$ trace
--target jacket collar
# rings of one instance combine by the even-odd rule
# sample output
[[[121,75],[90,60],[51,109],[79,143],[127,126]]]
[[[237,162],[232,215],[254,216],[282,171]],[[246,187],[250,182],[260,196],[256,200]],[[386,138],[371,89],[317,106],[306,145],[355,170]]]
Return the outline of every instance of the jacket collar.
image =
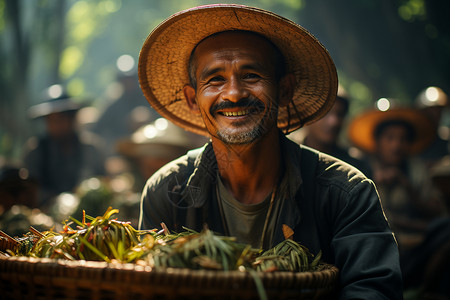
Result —
[[[279,242],[284,240],[281,228],[284,223],[291,228],[295,228],[301,221],[300,211],[296,201],[296,196],[301,189],[303,181],[301,174],[301,147],[287,138],[281,132],[280,137],[281,149],[285,167],[285,179],[281,197],[284,197],[284,202],[275,233],[274,242]],[[198,208],[204,206],[209,199],[216,199],[211,196],[217,180],[217,163],[211,141],[201,148],[188,153],[189,158],[194,160],[194,168],[188,180],[186,187],[183,192],[185,195],[195,199],[194,207]]]
[[[184,196],[188,196],[195,200],[194,203],[194,207],[197,208],[204,206],[211,194],[211,189],[215,186],[217,173],[217,163],[211,141],[209,142],[201,148],[188,152],[188,159],[193,160],[194,169],[187,182],[186,187],[183,191]]]

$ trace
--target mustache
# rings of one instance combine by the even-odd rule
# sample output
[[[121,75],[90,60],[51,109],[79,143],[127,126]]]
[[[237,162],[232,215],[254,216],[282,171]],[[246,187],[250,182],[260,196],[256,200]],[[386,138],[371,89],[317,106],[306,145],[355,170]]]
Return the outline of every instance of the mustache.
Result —
[[[254,108],[260,110],[264,110],[265,106],[258,98],[254,97],[250,97],[239,100],[238,102],[225,101],[216,104],[211,107],[210,111],[211,115],[219,110],[227,109],[240,108]]]

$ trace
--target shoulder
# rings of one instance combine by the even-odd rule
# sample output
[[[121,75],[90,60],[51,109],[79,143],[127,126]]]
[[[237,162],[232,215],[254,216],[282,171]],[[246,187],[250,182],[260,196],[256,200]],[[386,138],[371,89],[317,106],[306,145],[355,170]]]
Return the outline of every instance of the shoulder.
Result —
[[[50,142],[48,138],[49,137],[43,136],[33,136],[28,139],[25,144],[24,150],[24,154],[25,156],[34,155],[43,151]]]
[[[175,177],[184,175],[188,176],[185,171],[188,169],[189,160],[186,154],[170,162],[162,167],[150,177],[147,184],[152,186],[156,186],[168,180],[172,177]]]
[[[195,162],[197,157],[203,153],[203,147],[198,149],[192,150],[186,154],[172,161],[165,165],[152,175],[148,180],[146,186],[146,191],[155,191],[162,186],[174,185],[174,187],[177,185],[181,186],[186,184],[193,172],[195,168]]]
[[[315,174],[316,184],[323,187],[336,188],[340,189],[346,192],[349,192],[357,186],[363,184],[372,184],[370,180],[359,170],[355,167],[344,161],[329,155],[304,146],[301,146],[303,153],[313,152],[317,158],[317,162],[315,170]]]
[[[169,226],[175,226],[173,218],[174,208],[187,208],[191,206],[190,198],[187,197],[185,192],[188,186],[190,179],[196,171],[194,153],[188,153],[167,164],[157,171],[148,179],[143,191],[141,199],[141,206],[142,226],[159,224],[156,220],[162,219]]]

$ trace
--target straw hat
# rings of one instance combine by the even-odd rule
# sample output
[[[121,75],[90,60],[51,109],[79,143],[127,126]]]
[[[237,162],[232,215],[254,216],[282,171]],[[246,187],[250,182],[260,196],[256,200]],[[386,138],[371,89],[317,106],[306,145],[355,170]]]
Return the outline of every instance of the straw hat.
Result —
[[[392,120],[399,120],[409,123],[414,129],[416,135],[411,148],[411,154],[416,154],[423,150],[428,145],[432,142],[435,137],[435,132],[428,118],[417,110],[409,108],[393,108],[386,111],[374,110],[369,111],[358,116],[353,120],[349,126],[349,137],[353,144],[359,148],[368,152],[372,153],[376,150],[375,135],[375,130],[379,124]]]
[[[302,27],[287,19],[265,10],[241,5],[227,4],[218,4],[192,8],[175,14],[164,21],[155,29],[149,35],[144,43],[140,53],[138,69],[140,84],[144,94],[150,104],[164,117],[187,130],[204,135],[208,135],[202,119],[200,115],[195,115],[188,109],[182,89],[189,83],[188,68],[189,58],[194,48],[200,41],[214,33],[231,30],[244,30],[256,32],[271,40],[280,50],[284,54],[287,71],[296,76],[296,87],[293,99],[287,107],[280,109],[278,119],[278,127],[287,133],[318,120],[330,109],[333,104],[337,91],[338,81],[335,66],[328,52],[320,42]]]
[[[141,127],[133,133],[130,139],[122,139],[118,141],[116,145],[118,152],[128,157],[144,157],[167,158],[173,159],[182,155],[195,146],[192,140],[187,135],[185,131],[163,118],[159,118],[152,123]]]

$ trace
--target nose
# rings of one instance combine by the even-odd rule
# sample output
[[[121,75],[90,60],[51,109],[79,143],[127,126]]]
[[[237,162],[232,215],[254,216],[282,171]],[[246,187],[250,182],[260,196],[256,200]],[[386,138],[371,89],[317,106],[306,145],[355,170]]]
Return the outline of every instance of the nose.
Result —
[[[222,99],[226,101],[234,102],[238,102],[240,100],[249,96],[249,92],[248,90],[239,79],[233,76],[228,82],[224,85],[222,93]]]

